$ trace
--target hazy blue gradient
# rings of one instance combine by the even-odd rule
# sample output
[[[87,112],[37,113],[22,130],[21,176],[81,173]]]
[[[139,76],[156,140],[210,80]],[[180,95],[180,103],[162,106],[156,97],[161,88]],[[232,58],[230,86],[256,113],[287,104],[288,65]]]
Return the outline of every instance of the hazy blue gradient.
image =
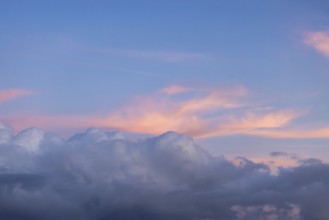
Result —
[[[329,30],[329,1],[319,1],[296,0],[264,1],[170,0],[162,1],[96,0],[34,1],[2,0],[0,6],[0,89],[21,88],[33,91],[33,95],[8,102],[1,103],[0,120],[17,115],[37,114],[59,116],[106,114],[130,101],[132,97],[146,95],[173,84],[207,88],[241,86],[247,87],[256,103],[281,109],[290,108],[305,112],[305,116],[295,119],[294,127],[328,127],[329,97],[329,59],[304,43],[305,33]],[[305,154],[317,151],[313,155],[323,154],[328,155],[328,139],[274,140],[266,138],[231,136],[199,140],[217,153],[238,154],[266,154],[274,150],[299,152]]]

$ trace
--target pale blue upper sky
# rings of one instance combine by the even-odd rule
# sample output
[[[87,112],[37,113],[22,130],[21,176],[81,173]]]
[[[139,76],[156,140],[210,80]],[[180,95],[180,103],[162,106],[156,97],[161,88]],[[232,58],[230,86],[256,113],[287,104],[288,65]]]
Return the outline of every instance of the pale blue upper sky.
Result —
[[[294,129],[301,130],[313,138],[313,129],[318,130],[329,128],[329,85],[329,1],[276,0],[260,1],[177,0],[153,1],[114,0],[46,1],[2,0],[0,6],[0,92],[12,89],[20,89],[29,91],[29,95],[18,95],[1,102],[0,119],[10,123],[15,118],[41,115],[45,118],[43,122],[30,121],[31,125],[12,122],[13,127],[19,129],[29,126],[40,126],[58,132],[66,124],[57,125],[56,129],[45,125],[54,121],[50,117],[58,117],[107,115],[111,119],[119,121],[107,127],[117,128],[120,119],[111,116],[112,112],[120,112],[128,104],[133,109],[132,99],[137,96],[141,97],[150,96],[157,100],[157,91],[174,85],[207,91],[217,88],[245,87],[248,91],[248,118],[251,106],[281,111],[292,110],[303,116],[293,117],[286,122]],[[200,134],[214,138],[225,146],[246,141],[234,136],[241,131],[228,138],[223,134],[218,135]],[[328,143],[329,132],[324,132],[328,138],[313,141],[295,140],[307,146],[315,145],[329,148]],[[277,146],[286,146],[291,144],[292,140],[269,140],[265,138],[272,151]],[[138,132],[127,127],[138,124],[130,111],[131,123],[123,126],[123,130]],[[264,146],[264,137],[257,139],[258,132],[252,145]],[[231,110],[242,118],[245,107]],[[317,33],[325,37],[323,41],[310,40]],[[277,122],[282,119],[275,118],[278,129],[284,128],[286,123]],[[231,109],[220,115],[230,118]],[[204,109],[200,112],[193,112],[203,119],[204,113]],[[257,118],[258,110],[253,110],[252,116]],[[144,129],[142,125],[140,133],[149,133]],[[205,118],[213,117],[208,112]],[[185,101],[189,101],[189,97],[183,97]],[[272,114],[271,110],[266,110],[267,114]],[[182,125],[176,126],[163,128],[176,128]],[[89,126],[98,126],[98,122]],[[140,101],[134,104],[143,105]],[[242,134],[247,135],[245,129]]]

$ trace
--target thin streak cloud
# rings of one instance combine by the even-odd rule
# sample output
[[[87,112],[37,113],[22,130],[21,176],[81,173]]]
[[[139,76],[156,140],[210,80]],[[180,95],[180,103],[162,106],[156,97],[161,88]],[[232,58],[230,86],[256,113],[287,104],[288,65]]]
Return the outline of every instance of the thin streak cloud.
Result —
[[[290,123],[301,115],[301,113],[297,111],[291,110],[279,110],[281,111],[261,112],[255,111],[247,112],[243,115],[230,116],[225,119],[227,120],[219,121],[215,121],[214,124],[220,124],[216,127],[210,127],[206,130],[199,130],[194,136],[201,138],[220,136],[237,135],[243,135],[264,136],[264,133],[268,132],[268,135],[265,137],[278,138],[285,136],[272,135],[271,131],[275,131],[272,133],[282,133],[279,129],[286,127]]]
[[[247,134],[252,135],[275,138],[302,138],[300,139],[309,138],[329,138],[329,125],[328,127],[311,129],[302,128],[296,129],[286,129],[272,130],[248,131]]]
[[[244,106],[245,104],[241,98],[246,95],[246,89],[241,87],[237,87],[229,89],[218,89],[202,91],[195,90],[195,91],[182,90],[183,87],[169,87],[160,91],[171,91],[166,94],[156,93],[146,97],[140,97],[136,99],[132,103],[125,107],[114,112],[107,117],[95,121],[98,127],[111,127],[122,130],[133,132],[152,134],[158,134],[168,130],[173,130],[192,135],[197,133],[196,131],[208,129],[210,122],[215,117],[208,114],[213,114],[217,117],[219,111],[230,109],[235,109]],[[189,93],[190,97],[183,99],[174,99],[176,98],[174,93],[177,93],[177,88],[182,92]]]
[[[41,115],[33,115],[8,118],[4,121],[13,125],[15,129],[22,129],[33,126],[50,129],[68,128],[75,129],[79,129],[87,127],[98,127],[118,130],[142,134],[148,134],[157,135],[170,130],[186,134],[195,138],[205,138],[225,136],[240,135],[258,136],[270,138],[329,138],[329,127],[305,128],[297,126],[293,121],[305,115],[304,111],[296,109],[286,108],[277,109],[273,108],[261,108],[250,101],[251,98],[248,90],[244,87],[240,87],[208,89],[193,88],[177,85],[173,85],[157,91],[149,95],[136,97],[128,102],[125,106],[116,109],[105,115],[94,114],[94,115],[57,116]]]
[[[25,96],[33,94],[33,92],[29,90],[23,89],[7,89],[5,90],[0,90],[0,103],[12,100]]]
[[[205,55],[201,53],[191,52],[171,51],[150,51],[130,50],[119,50],[113,52],[119,55],[135,58],[149,60],[167,62],[180,62],[191,61],[200,60],[206,57],[205,56]]]
[[[158,61],[168,63],[176,63],[193,61],[204,60],[208,55],[201,52],[190,51],[170,50],[151,50],[145,49],[147,50],[129,49],[121,49],[107,48],[107,49],[92,47],[85,45],[81,47],[93,53],[98,53],[107,55],[114,56],[129,58],[133,58],[143,60],[154,61]]]
[[[160,92],[165,94],[168,95],[172,95],[177,94],[184,93],[195,90],[195,89],[184,86],[178,85],[173,85],[169,86],[161,90],[160,91]]]

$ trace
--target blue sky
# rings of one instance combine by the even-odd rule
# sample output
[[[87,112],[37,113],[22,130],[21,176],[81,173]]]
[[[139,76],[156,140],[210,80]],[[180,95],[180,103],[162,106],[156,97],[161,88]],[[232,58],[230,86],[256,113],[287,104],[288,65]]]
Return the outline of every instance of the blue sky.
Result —
[[[30,127],[37,127],[66,136],[87,127],[99,127],[111,130],[120,130],[141,134],[159,134],[168,130],[175,130],[193,136],[202,145],[219,154],[243,154],[257,157],[273,151],[284,151],[295,152],[305,155],[327,157],[329,132],[328,102],[329,88],[329,44],[328,3],[324,1],[184,1],[104,1],[100,0],[72,1],[13,1],[0,2],[0,120],[11,125],[17,131]]]

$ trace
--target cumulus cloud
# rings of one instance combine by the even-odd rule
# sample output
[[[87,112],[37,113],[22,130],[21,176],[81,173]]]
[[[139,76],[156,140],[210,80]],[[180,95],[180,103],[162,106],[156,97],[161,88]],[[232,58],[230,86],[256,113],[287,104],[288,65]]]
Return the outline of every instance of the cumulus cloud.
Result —
[[[329,57],[329,32],[319,31],[317,32],[310,32],[306,34],[305,39],[305,43],[313,48],[323,55],[327,57]]]
[[[132,142],[119,132],[110,132],[94,128],[88,129],[65,140],[37,129],[31,128],[13,135],[9,126],[0,125],[0,140],[0,219],[38,219],[42,220],[73,219],[144,219],[178,219],[182,220],[229,219],[326,219],[329,215],[327,207],[329,200],[329,165],[321,162],[300,161],[296,167],[280,168],[277,174],[273,174],[266,165],[239,157],[231,161],[222,156],[217,158],[195,144],[192,138],[175,132],[169,132],[156,136]],[[286,154],[278,152],[272,156],[280,156]]]

